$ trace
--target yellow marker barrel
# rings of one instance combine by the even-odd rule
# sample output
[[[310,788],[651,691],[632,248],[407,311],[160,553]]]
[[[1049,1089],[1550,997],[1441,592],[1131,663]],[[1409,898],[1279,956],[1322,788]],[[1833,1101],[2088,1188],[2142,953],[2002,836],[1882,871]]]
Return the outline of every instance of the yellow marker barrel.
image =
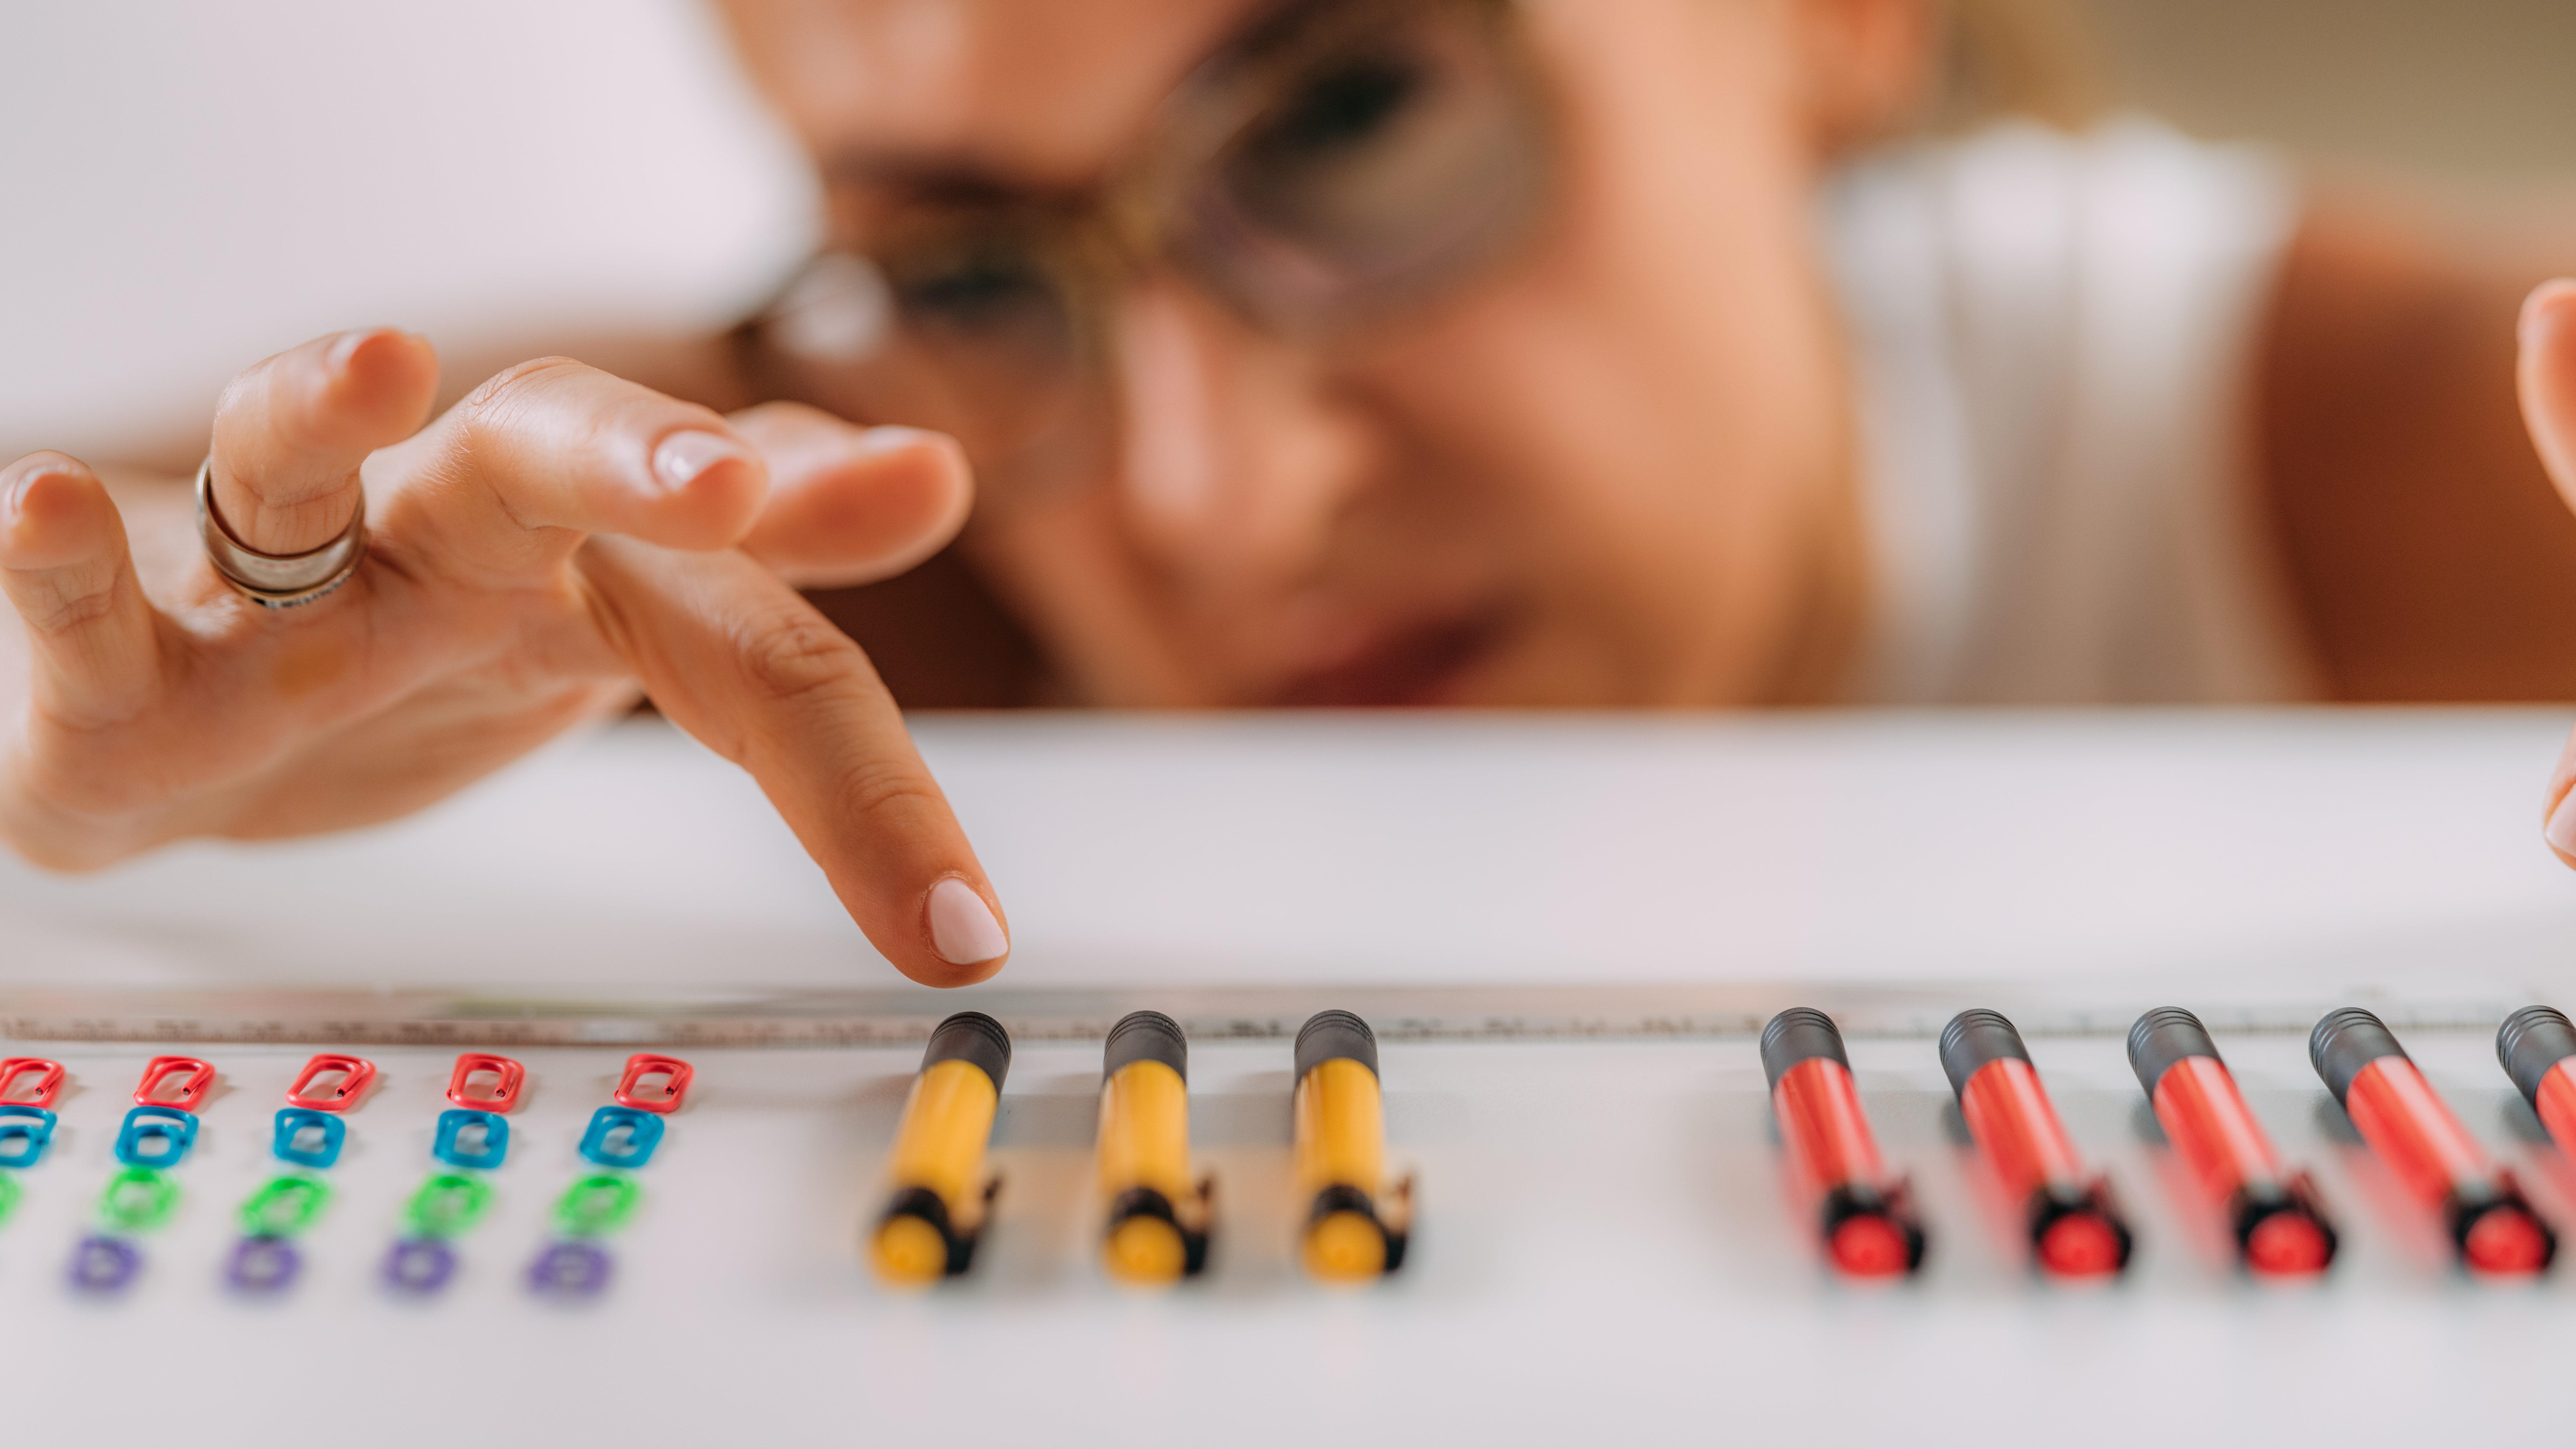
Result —
[[[1105,1046],[1098,1138],[1099,1179],[1108,1204],[1103,1250],[1105,1267],[1114,1277],[1137,1284],[1165,1284],[1204,1268],[1208,1237],[1208,1185],[1190,1182],[1186,1038],[1178,1024],[1159,1012],[1139,1011],[1120,1019]]]
[[[995,1019],[971,1010],[947,1017],[934,1032],[904,1110],[887,1170],[892,1194],[869,1239],[869,1256],[877,1272],[889,1282],[918,1286],[967,1271],[997,1183],[984,1178],[984,1158],[1012,1051],[1008,1035]]]
[[[1383,1115],[1374,1035],[1363,1019],[1338,1010],[1316,1013],[1301,1029],[1296,1040],[1295,1171],[1297,1190],[1308,1206],[1300,1255],[1309,1274],[1330,1281],[1360,1281],[1394,1271],[1402,1262],[1410,1220],[1410,1182],[1399,1184],[1391,1195],[1400,1206],[1390,1207],[1385,1183]]]

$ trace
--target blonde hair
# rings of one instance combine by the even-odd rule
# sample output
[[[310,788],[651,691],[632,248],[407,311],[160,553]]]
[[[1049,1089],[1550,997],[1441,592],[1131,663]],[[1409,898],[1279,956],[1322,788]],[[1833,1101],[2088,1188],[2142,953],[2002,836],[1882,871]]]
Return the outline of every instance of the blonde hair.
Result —
[[[1955,130],[2004,115],[2020,115],[2072,130],[2097,119],[2107,107],[2109,88],[2098,51],[2085,23],[2061,0],[1941,0],[1941,45],[1932,94],[1921,118],[1925,129]]]

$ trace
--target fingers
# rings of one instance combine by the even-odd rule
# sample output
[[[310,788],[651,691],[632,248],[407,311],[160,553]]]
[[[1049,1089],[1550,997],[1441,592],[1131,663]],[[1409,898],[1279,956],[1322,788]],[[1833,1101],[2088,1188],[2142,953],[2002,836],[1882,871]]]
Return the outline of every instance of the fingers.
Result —
[[[46,719],[77,728],[104,726],[130,718],[155,697],[161,673],[156,620],[136,578],[121,517],[103,485],[84,465],[64,454],[39,451],[0,470],[0,586],[25,624],[34,662],[32,703]]]
[[[861,428],[802,404],[771,403],[731,416],[735,431],[759,450],[770,471],[770,493],[764,512],[740,546],[798,587],[839,587],[875,581],[904,572],[928,558],[955,536],[972,506],[972,485],[962,449],[944,435],[897,427]]]
[[[1010,944],[991,888],[941,791],[917,755],[893,700],[858,647],[757,562],[739,553],[681,554],[600,537],[583,549],[580,565],[596,596],[603,622],[659,707],[683,729],[749,771],[825,873],[853,918],[880,952],[913,980],[943,987],[985,979],[1003,966]]]
[[[2576,280],[2561,279],[2538,287],[2524,303],[2519,329],[2518,387],[2526,423],[2545,467],[2570,506],[2576,508]],[[2563,863],[2576,868],[2576,735],[2571,735],[2550,778],[2544,805],[2544,838]]]
[[[369,453],[417,432],[433,404],[437,380],[436,354],[423,338],[390,329],[371,329],[323,337],[263,361],[233,379],[218,405],[212,447],[214,501],[222,521],[239,541],[262,553],[295,554],[321,547],[346,528],[355,508],[360,465]]]
[[[676,549],[728,549],[752,526],[766,497],[768,473],[758,453],[715,414],[565,358],[520,364],[485,383],[427,429],[369,458],[364,469],[383,537],[378,548],[409,567],[481,585],[517,583],[562,563],[589,533],[620,534]]]
[[[2525,420],[2541,458],[2564,497],[2576,507],[2576,279],[2563,279],[2544,284],[2527,298],[2521,314],[2518,384]]]

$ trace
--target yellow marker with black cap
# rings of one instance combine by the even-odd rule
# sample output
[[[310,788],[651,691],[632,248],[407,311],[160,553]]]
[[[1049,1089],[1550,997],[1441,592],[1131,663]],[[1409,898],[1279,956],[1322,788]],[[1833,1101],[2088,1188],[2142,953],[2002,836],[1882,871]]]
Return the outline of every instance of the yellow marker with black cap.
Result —
[[[1327,1281],[1362,1281],[1395,1271],[1403,1262],[1411,1216],[1411,1179],[1385,1190],[1383,1115],[1375,1039],[1366,1022],[1348,1011],[1328,1010],[1309,1018],[1296,1037],[1295,1180],[1307,1207],[1300,1256],[1309,1274]]]
[[[1175,1021],[1159,1012],[1137,1011],[1119,1020],[1105,1046],[1098,1138],[1099,1179],[1108,1203],[1103,1252],[1109,1274],[1132,1284],[1166,1284],[1202,1271],[1207,1257],[1212,1183],[1204,1179],[1193,1185],[1190,1178],[1186,1037]]]
[[[949,1016],[935,1029],[904,1110],[887,1170],[893,1191],[868,1240],[869,1257],[879,1275],[893,1284],[922,1285],[967,1272],[999,1182],[984,1176],[984,1158],[1012,1051],[1009,1035],[993,1017],[970,1011]]]

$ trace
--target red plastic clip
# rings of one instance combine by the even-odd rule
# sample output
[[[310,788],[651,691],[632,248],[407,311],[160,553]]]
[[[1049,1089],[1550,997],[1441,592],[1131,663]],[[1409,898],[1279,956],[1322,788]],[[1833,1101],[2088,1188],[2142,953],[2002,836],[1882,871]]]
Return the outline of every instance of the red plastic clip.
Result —
[[[34,1058],[0,1058],[0,1105],[12,1105],[51,1108],[66,1079],[65,1069],[57,1062]],[[21,1092],[15,1089],[18,1079],[35,1072],[37,1080],[33,1087]]]
[[[521,1064],[509,1058],[487,1053],[466,1053],[457,1058],[446,1093],[446,1099],[458,1107],[506,1114],[514,1110],[525,1081],[525,1071]],[[478,1073],[490,1073],[497,1079],[485,1094],[475,1094],[469,1080]]]
[[[662,1114],[672,1113],[680,1108],[693,1079],[694,1070],[691,1065],[676,1058],[641,1052],[629,1058],[613,1098],[621,1106]],[[657,1075],[667,1078],[663,1095],[656,1098],[639,1098],[635,1092],[647,1079]]]
[[[151,1059],[132,1098],[137,1105],[174,1107],[192,1112],[200,1107],[216,1081],[217,1073],[209,1063],[195,1058],[167,1056]],[[180,1079],[169,1096],[158,1095],[161,1088],[175,1077]]]
[[[291,1108],[337,1113],[351,1110],[359,1103],[377,1075],[377,1068],[370,1062],[347,1054],[325,1053],[311,1057],[287,1092],[286,1101]],[[306,1095],[319,1079],[334,1073],[340,1074],[340,1080],[326,1092],[318,1095]]]

